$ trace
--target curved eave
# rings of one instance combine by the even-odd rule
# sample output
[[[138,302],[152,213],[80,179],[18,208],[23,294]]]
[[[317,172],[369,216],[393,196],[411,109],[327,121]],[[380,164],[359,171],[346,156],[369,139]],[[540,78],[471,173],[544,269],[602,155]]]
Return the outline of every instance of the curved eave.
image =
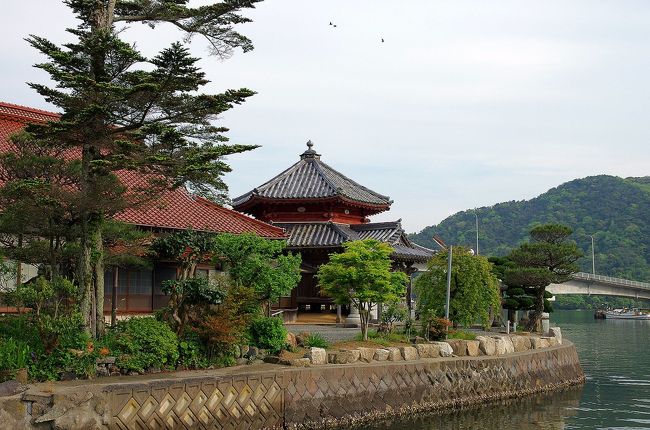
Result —
[[[425,263],[429,261],[430,257],[420,256],[409,255],[405,255],[395,252],[393,252],[390,257],[392,260],[404,262],[412,262]]]
[[[369,210],[375,213],[380,213],[389,210],[392,200],[384,204],[374,204],[350,199],[339,195],[328,197],[306,198],[274,198],[262,197],[251,193],[246,200],[240,203],[233,204],[233,208],[238,211],[249,213],[251,209],[260,204],[298,204],[302,203],[307,204],[318,204],[341,203],[346,205]]]

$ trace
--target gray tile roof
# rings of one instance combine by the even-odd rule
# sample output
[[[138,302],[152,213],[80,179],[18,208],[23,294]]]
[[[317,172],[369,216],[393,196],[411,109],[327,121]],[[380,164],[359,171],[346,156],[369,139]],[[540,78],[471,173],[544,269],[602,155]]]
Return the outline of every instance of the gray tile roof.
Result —
[[[392,202],[389,197],[375,192],[361,185],[339,172],[320,160],[320,155],[313,150],[311,142],[308,142],[309,149],[302,154],[299,161],[272,179],[243,195],[233,199],[233,206],[236,208],[257,196],[269,199],[312,199],[334,197],[340,197],[355,202],[389,207]]]
[[[427,261],[435,252],[410,242],[401,226],[400,221],[379,223],[357,224],[352,225],[336,223],[331,222],[308,222],[274,223],[274,225],[285,229],[288,236],[287,244],[289,248],[340,248],[344,242],[372,238],[391,245],[394,250],[392,257],[399,260],[416,261]]]

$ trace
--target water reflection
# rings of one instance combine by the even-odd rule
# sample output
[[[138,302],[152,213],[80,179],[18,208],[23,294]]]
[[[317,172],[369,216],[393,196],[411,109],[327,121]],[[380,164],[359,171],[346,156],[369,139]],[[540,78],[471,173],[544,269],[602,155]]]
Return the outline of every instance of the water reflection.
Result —
[[[576,415],[582,393],[582,388],[578,387],[555,393],[548,393],[522,399],[506,400],[472,408],[465,408],[458,411],[436,415],[420,416],[416,418],[387,421],[370,427],[374,430],[440,430],[483,429],[511,429],[530,430],[535,429],[554,430],[565,429],[566,418]]]

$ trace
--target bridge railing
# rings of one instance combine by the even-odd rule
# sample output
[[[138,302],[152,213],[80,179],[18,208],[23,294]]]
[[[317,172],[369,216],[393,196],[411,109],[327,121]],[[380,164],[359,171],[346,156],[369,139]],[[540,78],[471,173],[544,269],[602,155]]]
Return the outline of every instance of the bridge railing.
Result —
[[[572,275],[574,279],[590,281],[597,281],[617,285],[635,287],[639,288],[650,289],[650,283],[629,280],[620,278],[612,277],[601,275],[595,275],[588,273],[582,272],[578,272]]]

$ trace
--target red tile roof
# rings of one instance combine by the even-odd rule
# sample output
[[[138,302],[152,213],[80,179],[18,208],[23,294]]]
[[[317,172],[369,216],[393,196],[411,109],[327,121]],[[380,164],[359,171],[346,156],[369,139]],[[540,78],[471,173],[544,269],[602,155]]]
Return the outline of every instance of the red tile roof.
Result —
[[[184,187],[171,191],[167,192],[153,202],[135,209],[128,209],[118,214],[114,218],[120,221],[135,225],[146,227],[178,230],[190,228],[197,230],[221,233],[254,233],[266,238],[285,238],[284,230],[273,226],[233,210],[222,207],[205,199],[191,195]],[[54,113],[8,103],[0,102],[0,151],[11,150],[9,139],[11,135],[21,130],[28,122],[44,122],[58,119],[59,115]],[[126,172],[117,172],[123,183],[128,186],[134,186],[142,182],[142,178],[134,172]]]

